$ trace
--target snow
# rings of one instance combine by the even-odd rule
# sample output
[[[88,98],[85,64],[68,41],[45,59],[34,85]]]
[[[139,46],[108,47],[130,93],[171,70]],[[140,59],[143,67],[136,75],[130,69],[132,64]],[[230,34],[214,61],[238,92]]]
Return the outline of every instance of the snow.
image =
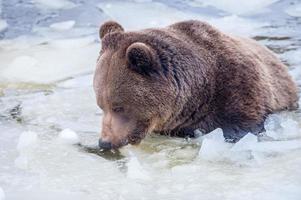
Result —
[[[60,142],[66,144],[70,144],[74,145],[75,144],[79,144],[80,141],[78,135],[73,130],[69,129],[66,129],[62,130],[59,134],[58,138]]]
[[[75,25],[75,21],[71,20],[67,21],[66,21],[54,23],[50,25],[50,28],[57,31],[64,31],[69,30]]]

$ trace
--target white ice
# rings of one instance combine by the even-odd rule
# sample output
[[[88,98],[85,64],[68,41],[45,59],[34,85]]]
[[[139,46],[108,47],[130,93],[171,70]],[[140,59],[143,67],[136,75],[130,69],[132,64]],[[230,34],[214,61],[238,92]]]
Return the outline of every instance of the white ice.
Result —
[[[229,144],[224,141],[223,132],[220,128],[218,128],[209,134],[205,136],[203,136],[204,138],[202,142],[201,147],[199,154],[200,157],[204,159],[209,160],[215,161],[220,159],[225,151],[229,149]]]
[[[135,4],[127,2],[117,2],[113,4],[110,1],[98,4],[98,7],[102,9],[108,15],[123,25],[126,29],[130,30],[137,29],[153,27],[161,27],[169,25],[172,23],[185,20],[196,19],[206,21],[216,26],[222,30],[228,32],[234,33],[237,35],[252,35],[256,34],[256,29],[257,29],[268,24],[264,23],[260,23],[245,19],[240,17],[236,15],[231,15],[223,17],[211,17],[204,15],[201,13],[196,14],[196,13],[181,11],[167,6],[160,3],[153,3]],[[120,10],[127,10],[127,12],[120,12]]]
[[[75,6],[75,4],[70,1],[66,0],[33,0],[33,2],[37,4],[37,6],[44,8],[57,9],[67,9],[71,8]]]
[[[17,146],[17,150],[21,152],[25,149],[26,149],[36,144],[37,140],[37,134],[34,132],[28,131],[26,131],[22,133],[19,138]]]
[[[95,38],[90,36],[85,37],[68,39],[57,39],[49,41],[44,41],[38,42],[39,40],[32,42],[30,38],[22,38],[6,41],[2,41],[0,52],[1,52],[0,57],[2,65],[0,67],[0,82],[24,82],[48,84],[76,75],[93,71],[99,50],[99,44],[94,42]]]
[[[147,171],[143,169],[143,168],[138,159],[133,153],[130,153],[130,157],[131,155],[129,162],[127,164],[128,169],[127,173],[127,177],[131,179],[145,180],[149,180],[151,179]]]
[[[66,21],[54,23],[50,25],[50,28],[57,31],[64,31],[69,30],[75,25],[75,21],[73,20],[68,20],[70,21]]]
[[[295,4],[293,5],[292,5],[285,10],[288,15],[295,17],[301,17],[301,4]]]
[[[38,138],[37,137],[37,133],[30,131],[26,131],[22,133],[21,134],[18,141],[17,148],[19,155],[16,159],[15,162],[15,166],[21,169],[27,169],[29,164],[29,159],[31,159],[27,156],[31,153],[29,152],[36,147]]]
[[[60,142],[66,144],[78,144],[80,141],[78,135],[73,130],[69,129],[65,129],[60,132],[58,137],[59,141]]]
[[[5,195],[4,191],[0,186],[0,200],[5,200]]]
[[[246,15],[260,13],[268,11],[267,8],[270,5],[280,0],[257,0],[247,1],[227,0],[208,0],[210,1],[202,0],[194,0],[196,1],[192,1],[195,5],[206,6],[212,6],[224,11],[234,14],[242,15]]]
[[[4,30],[8,27],[8,25],[6,21],[0,18],[0,32]]]
[[[285,153],[301,149],[301,130],[300,123],[297,122],[295,118],[288,113],[283,113],[279,114],[274,114],[269,116],[265,123],[266,134],[269,138],[266,140],[260,141],[260,138],[250,133],[246,135],[238,142],[234,144],[229,144],[224,141],[223,132],[221,129],[217,129],[207,135],[201,137],[201,141],[202,139],[201,148],[199,154],[200,158],[209,161],[222,161],[233,162],[239,164],[249,164],[253,162],[261,162],[261,159],[266,158],[271,156]]]

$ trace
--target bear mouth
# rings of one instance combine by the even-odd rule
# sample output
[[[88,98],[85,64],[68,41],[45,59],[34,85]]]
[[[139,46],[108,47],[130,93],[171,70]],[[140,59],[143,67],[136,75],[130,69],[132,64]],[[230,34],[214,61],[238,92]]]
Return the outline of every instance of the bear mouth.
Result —
[[[144,139],[146,135],[146,133],[144,132],[135,132],[129,135],[127,140],[128,144],[135,145],[137,145],[141,143],[142,139]]]

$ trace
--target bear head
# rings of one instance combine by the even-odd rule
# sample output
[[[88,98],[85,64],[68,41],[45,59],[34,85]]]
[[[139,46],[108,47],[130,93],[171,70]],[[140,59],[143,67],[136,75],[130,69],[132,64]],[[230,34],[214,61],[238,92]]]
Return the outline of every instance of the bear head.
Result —
[[[118,148],[127,144],[139,144],[146,134],[153,131],[162,130],[164,125],[170,118],[173,113],[176,95],[175,81],[168,76],[168,62],[167,57],[159,46],[155,36],[150,36],[141,32],[125,32],[121,25],[112,21],[110,21],[103,24],[100,28],[99,35],[102,42],[102,48],[97,63],[93,84],[98,106],[103,110],[102,129],[99,144],[100,147],[105,149]]]

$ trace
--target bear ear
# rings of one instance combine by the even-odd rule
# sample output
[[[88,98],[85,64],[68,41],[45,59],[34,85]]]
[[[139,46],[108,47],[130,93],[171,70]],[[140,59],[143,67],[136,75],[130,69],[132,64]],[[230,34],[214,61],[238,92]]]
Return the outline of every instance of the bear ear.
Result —
[[[108,33],[119,32],[123,32],[124,30],[122,26],[116,22],[114,21],[108,21],[104,23],[101,26],[99,32],[99,36],[101,40],[105,35],[107,35]]]
[[[150,75],[150,74],[158,72],[156,68],[157,68],[156,64],[155,63],[155,53],[153,49],[144,43],[138,42],[132,44],[127,48],[126,52],[126,56],[129,68],[140,74],[145,75]]]

